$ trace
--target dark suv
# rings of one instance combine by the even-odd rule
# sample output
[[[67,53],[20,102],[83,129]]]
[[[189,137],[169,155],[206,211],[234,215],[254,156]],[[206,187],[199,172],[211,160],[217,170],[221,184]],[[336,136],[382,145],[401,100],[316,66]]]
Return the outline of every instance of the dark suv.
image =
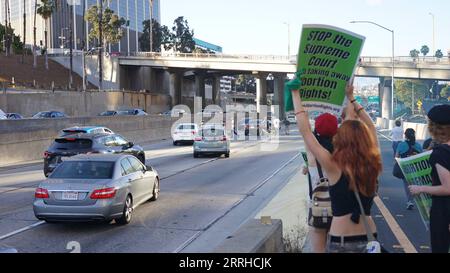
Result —
[[[99,134],[79,134],[67,135],[63,137],[56,138],[52,144],[44,154],[44,173],[47,177],[65,158],[80,154],[129,154],[133,155],[139,159],[145,165],[145,153],[143,148],[129,141],[117,134],[97,133]]]

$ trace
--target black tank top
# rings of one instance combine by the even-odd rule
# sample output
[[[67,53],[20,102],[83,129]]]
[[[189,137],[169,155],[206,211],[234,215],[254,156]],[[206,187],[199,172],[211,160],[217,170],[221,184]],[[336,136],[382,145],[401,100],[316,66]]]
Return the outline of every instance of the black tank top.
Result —
[[[349,182],[347,177],[343,173],[340,179],[335,185],[331,186],[329,190],[330,194],[333,216],[339,217],[351,214],[351,219],[354,223],[358,224],[360,219],[360,208],[354,192],[349,188]],[[374,197],[367,197],[360,193],[360,196],[364,211],[367,216],[370,216],[371,209],[373,204]]]

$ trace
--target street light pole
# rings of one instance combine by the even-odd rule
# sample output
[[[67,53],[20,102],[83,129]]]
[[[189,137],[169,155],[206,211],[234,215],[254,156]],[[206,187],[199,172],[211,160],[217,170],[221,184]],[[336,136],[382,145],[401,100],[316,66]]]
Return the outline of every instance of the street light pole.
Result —
[[[375,25],[392,33],[392,65],[391,84],[391,116],[388,118],[393,120],[394,116],[394,91],[395,85],[394,87],[395,67],[395,31],[371,21],[353,21],[349,23],[363,23]]]
[[[283,24],[287,25],[288,31],[288,57],[290,57],[291,53],[290,47],[291,43],[290,34],[290,23],[288,22],[284,22]]]
[[[150,0],[150,23],[149,34],[150,48],[150,52],[153,52],[153,0]]]
[[[430,12],[429,14],[432,18],[433,25],[433,29],[432,33],[433,37],[433,55],[434,57],[436,52],[435,41],[435,16],[434,14]]]

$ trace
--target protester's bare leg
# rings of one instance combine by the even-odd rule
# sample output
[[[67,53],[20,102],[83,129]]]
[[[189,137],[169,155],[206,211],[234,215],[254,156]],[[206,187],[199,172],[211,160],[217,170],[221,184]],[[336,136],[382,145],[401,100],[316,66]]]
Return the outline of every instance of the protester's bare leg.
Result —
[[[312,248],[312,252],[315,253],[324,253],[326,252],[327,234],[327,230],[325,229],[320,229],[312,227],[310,227],[310,232],[309,232]]]

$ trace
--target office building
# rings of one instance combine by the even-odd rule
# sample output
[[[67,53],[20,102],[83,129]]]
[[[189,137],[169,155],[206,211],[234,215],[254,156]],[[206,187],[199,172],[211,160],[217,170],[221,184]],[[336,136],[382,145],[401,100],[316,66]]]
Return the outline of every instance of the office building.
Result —
[[[68,48],[70,16],[71,16],[74,30],[73,34],[74,50],[81,49],[82,42],[85,41],[88,48],[95,47],[95,42],[87,39],[90,28],[89,24],[83,22],[83,13],[90,7],[98,2],[98,0],[57,0],[57,9],[48,21],[48,40],[49,48]],[[114,10],[115,14],[129,22],[123,29],[123,36],[120,42],[107,48],[107,50],[114,51],[119,51],[123,53],[139,51],[139,45],[138,41],[143,29],[143,21],[150,19],[150,2],[153,2],[153,18],[159,22],[161,21],[160,8],[160,0],[111,0],[105,2],[104,7],[108,7]],[[33,45],[33,26],[34,18],[35,0],[0,0],[0,22],[4,25],[5,17],[5,2],[9,3],[9,12],[11,20],[11,26],[15,29],[15,33],[23,38],[24,28],[23,30],[24,11],[26,16],[26,39],[25,43],[28,45]],[[37,14],[36,21],[36,36],[37,44],[44,43],[44,37],[45,21]],[[67,3],[74,3],[74,9],[71,8]],[[40,0],[36,2],[40,4]]]

